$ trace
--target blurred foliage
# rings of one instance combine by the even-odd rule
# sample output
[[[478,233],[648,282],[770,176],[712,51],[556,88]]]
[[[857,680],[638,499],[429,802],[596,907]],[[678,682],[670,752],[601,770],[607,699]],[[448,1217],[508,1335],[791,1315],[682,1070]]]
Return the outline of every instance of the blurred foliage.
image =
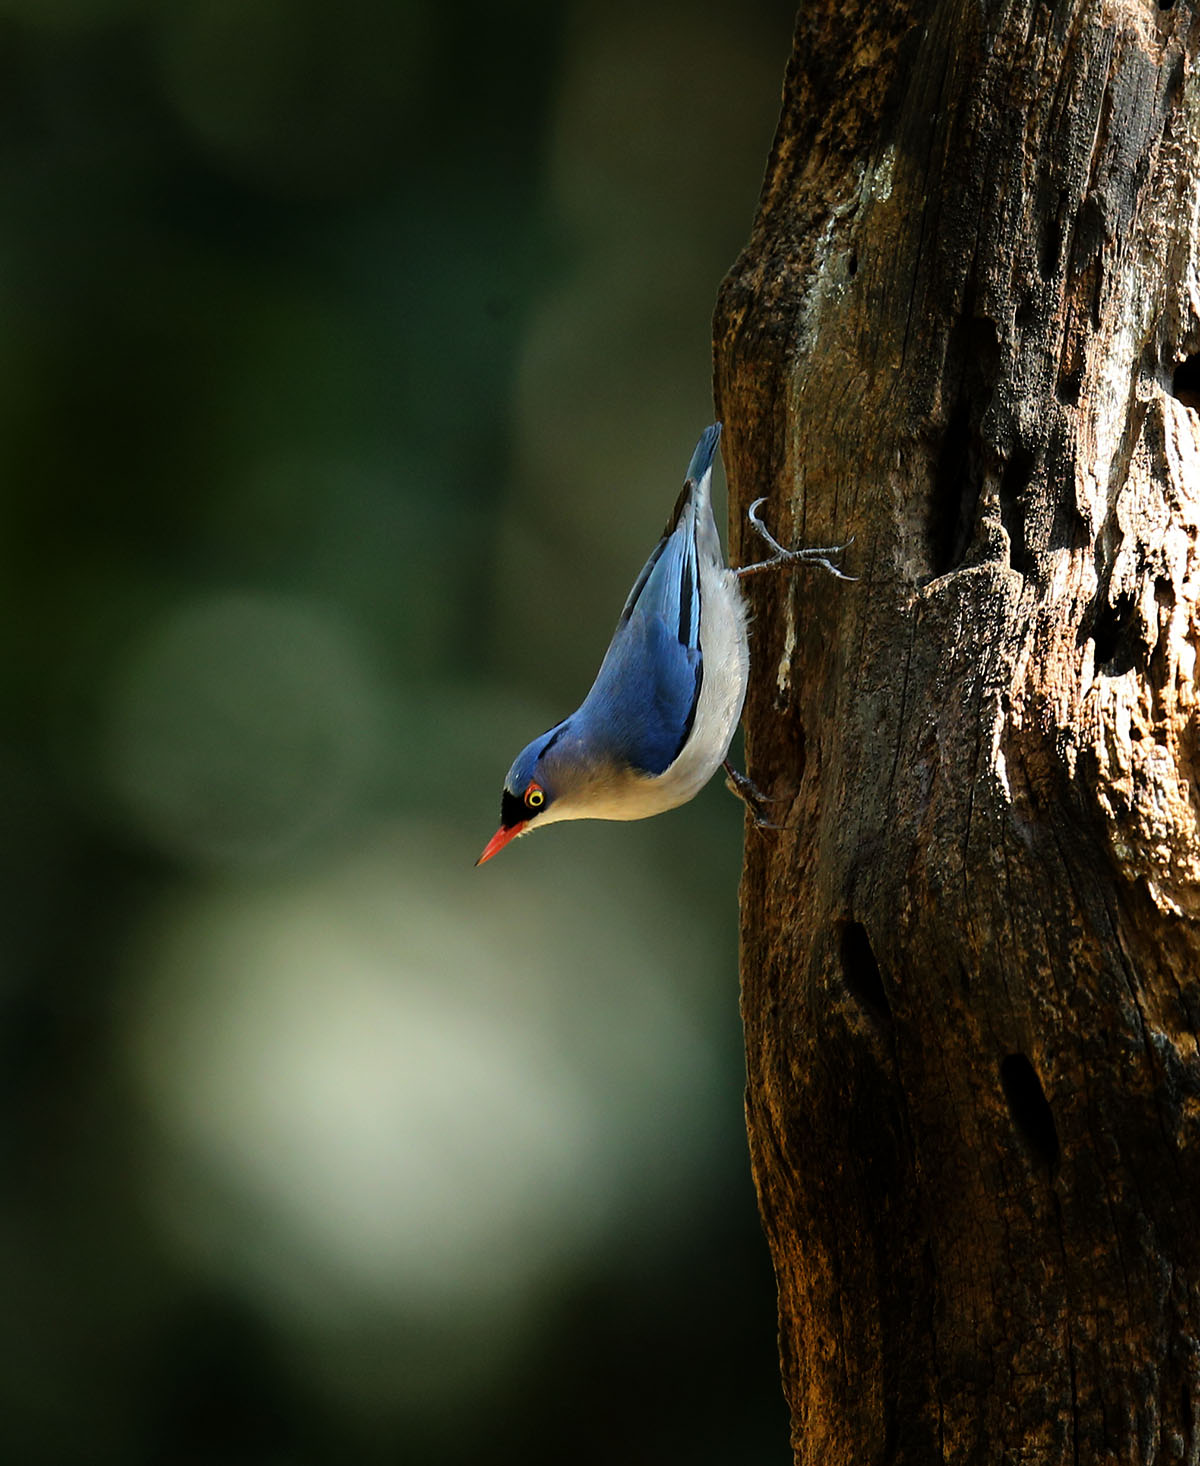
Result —
[[[788,1457],[774,1355],[773,1292],[744,1155],[735,974],[739,809],[716,787],[686,809],[640,826],[559,826],[473,872],[515,750],[579,701],[709,413],[709,315],[720,278],[747,234],[772,130],[793,17],[784,3],[435,5],[422,0],[0,0],[0,651],[3,655],[0,854],[3,1152],[0,1460],[31,1466],[164,1463],[769,1463]]]

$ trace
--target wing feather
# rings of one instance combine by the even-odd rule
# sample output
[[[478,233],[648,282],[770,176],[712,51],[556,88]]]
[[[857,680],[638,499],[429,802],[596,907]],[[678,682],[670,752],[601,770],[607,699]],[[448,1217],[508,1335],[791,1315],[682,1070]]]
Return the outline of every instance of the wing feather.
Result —
[[[649,775],[661,774],[676,759],[692,728],[704,671],[699,640],[700,614],[700,584],[696,540],[696,485],[681,505],[673,526],[654,551],[633,588],[593,688],[577,716],[603,734],[607,755]]]

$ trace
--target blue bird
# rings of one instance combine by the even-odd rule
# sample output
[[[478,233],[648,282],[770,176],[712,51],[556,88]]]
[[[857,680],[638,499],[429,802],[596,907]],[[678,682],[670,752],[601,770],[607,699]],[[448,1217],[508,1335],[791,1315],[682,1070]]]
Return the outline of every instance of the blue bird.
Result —
[[[526,746],[511,766],[503,784],[500,826],[475,863],[480,865],[531,828],[571,819],[635,820],[654,815],[689,801],[724,762],[743,707],[749,672],[748,616],[738,579],[786,563],[817,563],[841,578],[850,579],[824,557],[845,547],[788,551],[777,543],[756,516],[762,498],[750,508],[750,521],[775,552],[770,560],[733,570],[726,565],[710,503],[712,467],[721,432],[719,422],[706,429],[693,454],[682,490],[663,535],[632,587],[593,686],[578,710]],[[736,775],[743,796],[749,783]]]

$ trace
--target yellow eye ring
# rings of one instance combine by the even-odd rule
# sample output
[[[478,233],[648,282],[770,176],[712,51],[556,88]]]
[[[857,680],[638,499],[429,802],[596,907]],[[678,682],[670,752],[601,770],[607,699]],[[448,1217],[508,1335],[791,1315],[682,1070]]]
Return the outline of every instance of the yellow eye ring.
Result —
[[[535,784],[531,784],[527,789],[524,797],[526,805],[531,808],[537,809],[544,805],[546,796],[543,790]]]

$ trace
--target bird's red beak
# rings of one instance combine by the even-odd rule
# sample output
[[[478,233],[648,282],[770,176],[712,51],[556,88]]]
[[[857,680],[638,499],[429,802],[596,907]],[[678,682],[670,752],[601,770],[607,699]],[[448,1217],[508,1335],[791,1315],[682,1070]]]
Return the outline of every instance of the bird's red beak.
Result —
[[[488,861],[524,830],[527,822],[522,821],[512,826],[506,827],[501,827],[489,841],[475,864],[477,866]]]

